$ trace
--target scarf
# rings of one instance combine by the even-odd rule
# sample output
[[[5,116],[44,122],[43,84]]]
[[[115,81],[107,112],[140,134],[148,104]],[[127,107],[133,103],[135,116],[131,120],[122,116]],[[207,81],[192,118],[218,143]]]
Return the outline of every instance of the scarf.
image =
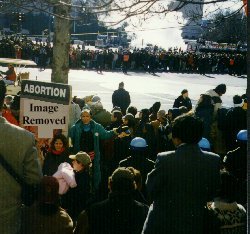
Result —
[[[83,124],[83,131],[88,132],[89,131],[91,127],[90,128],[90,124]]]
[[[65,148],[63,147],[62,149],[58,151],[53,149],[49,149],[48,151],[56,155],[59,155],[64,152]]]
[[[234,104],[234,107],[242,107],[244,103],[242,100],[242,103],[238,104]]]

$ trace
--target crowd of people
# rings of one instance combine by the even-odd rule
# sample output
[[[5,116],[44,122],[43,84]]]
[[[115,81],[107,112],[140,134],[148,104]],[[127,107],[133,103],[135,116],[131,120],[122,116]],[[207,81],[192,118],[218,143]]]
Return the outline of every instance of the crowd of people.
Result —
[[[232,52],[194,52],[182,51],[181,49],[173,48],[168,50],[162,49],[160,50],[155,47],[151,50],[143,48],[125,49],[99,49],[91,50],[84,47],[71,45],[69,55],[70,69],[84,69],[97,70],[97,72],[108,71],[115,71],[122,70],[125,74],[128,70],[133,71],[142,71],[151,73],[160,72],[167,72],[198,73],[204,75],[207,73],[227,74],[240,76],[247,73],[247,62],[246,53],[242,53],[238,51]],[[29,59],[35,61],[41,70],[51,65],[53,53],[53,46],[49,43],[42,42],[38,41],[34,42],[26,37],[21,38],[17,37],[3,37],[0,42],[0,57],[12,58]]]
[[[28,184],[39,183],[38,197],[32,205],[21,209],[20,187],[2,167],[0,185],[6,188],[5,192],[0,194],[0,233],[7,233],[45,233],[133,233],[156,234],[175,233],[246,233],[247,175],[247,94],[233,96],[234,106],[228,109],[223,108],[221,96],[226,93],[226,84],[221,84],[201,94],[196,106],[192,105],[187,89],[183,89],[173,103],[173,108],[167,110],[161,109],[161,102],[156,102],[150,107],[139,110],[131,104],[130,95],[122,81],[112,95],[113,110],[104,110],[100,96],[89,96],[88,100],[75,97],[72,99],[69,126],[69,133],[67,137],[60,132],[56,132],[48,147],[42,148],[43,158],[39,160],[37,150],[42,151],[35,143],[34,134],[15,125],[19,125],[20,96],[5,96],[6,88],[4,82],[0,81],[0,108],[2,116],[0,118],[1,154],[24,179]]]

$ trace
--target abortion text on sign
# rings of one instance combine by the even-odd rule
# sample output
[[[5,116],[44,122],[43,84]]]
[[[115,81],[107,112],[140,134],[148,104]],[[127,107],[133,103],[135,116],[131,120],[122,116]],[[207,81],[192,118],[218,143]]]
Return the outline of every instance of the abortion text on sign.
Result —
[[[68,125],[69,106],[70,102],[71,92],[71,87],[67,85],[61,84],[50,83],[33,81],[28,80],[22,82],[21,95],[21,114],[20,118],[23,126],[38,126],[38,138],[49,138],[53,137],[53,129],[67,129]]]

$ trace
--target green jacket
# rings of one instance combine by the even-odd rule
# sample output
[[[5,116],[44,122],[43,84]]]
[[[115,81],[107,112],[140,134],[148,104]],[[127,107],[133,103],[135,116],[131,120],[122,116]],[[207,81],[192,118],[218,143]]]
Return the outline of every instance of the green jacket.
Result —
[[[113,130],[109,131],[105,130],[103,126],[97,123],[93,120],[91,120],[90,123],[91,132],[93,133],[94,141],[94,150],[95,156],[93,162],[93,185],[94,189],[98,189],[101,180],[100,159],[100,157],[99,140],[108,139],[114,136],[115,136],[115,134]],[[79,119],[72,127],[69,132],[69,136],[71,139],[73,146],[73,151],[75,154],[80,151],[80,140],[83,127],[83,124],[81,119]]]

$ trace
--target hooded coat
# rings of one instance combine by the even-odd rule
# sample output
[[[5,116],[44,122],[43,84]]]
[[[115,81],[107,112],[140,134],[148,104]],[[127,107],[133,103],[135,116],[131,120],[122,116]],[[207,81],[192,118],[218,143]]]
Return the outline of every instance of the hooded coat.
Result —
[[[100,149],[99,140],[106,139],[108,139],[116,135],[113,130],[108,131],[107,132],[102,125],[97,123],[93,120],[91,120],[90,123],[90,131],[92,132],[94,140],[94,150],[95,156],[93,162],[93,183],[94,189],[98,189],[101,180],[100,159]],[[81,140],[81,135],[83,127],[83,124],[81,119],[79,119],[72,127],[70,130],[69,135],[73,145],[73,153],[77,153],[81,150],[80,146]]]

